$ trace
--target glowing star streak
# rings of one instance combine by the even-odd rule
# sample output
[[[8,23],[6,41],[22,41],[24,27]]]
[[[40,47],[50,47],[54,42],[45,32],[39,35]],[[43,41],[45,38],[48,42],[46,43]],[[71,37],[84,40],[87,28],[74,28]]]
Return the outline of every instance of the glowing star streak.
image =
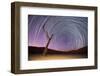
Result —
[[[66,16],[51,16],[35,15],[29,15],[28,18],[28,43],[29,41],[28,45],[31,46],[41,47],[45,47],[48,40],[47,39],[44,32],[42,26],[43,28],[44,22],[45,24],[45,29],[48,30],[49,35],[55,34],[54,35],[54,36],[51,41],[49,46],[48,47],[48,48],[60,51],[65,51],[74,50],[87,46],[88,42],[88,18],[86,17],[82,17]],[[47,19],[47,23],[46,21]]]

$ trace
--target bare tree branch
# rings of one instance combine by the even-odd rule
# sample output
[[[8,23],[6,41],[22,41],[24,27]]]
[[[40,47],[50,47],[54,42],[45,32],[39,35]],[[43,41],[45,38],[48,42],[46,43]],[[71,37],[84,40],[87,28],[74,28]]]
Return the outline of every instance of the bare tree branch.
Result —
[[[49,39],[50,38],[48,33],[45,29],[45,25],[44,24],[43,29],[45,33],[47,38]]]
[[[47,43],[43,53],[43,56],[45,56],[48,50],[48,47],[52,38],[53,38],[53,34],[52,34]]]
[[[45,28],[45,26],[48,20],[49,19],[47,19],[43,26],[43,29],[47,38],[48,38],[48,40],[46,44],[46,46],[43,52],[43,56],[45,56],[48,50],[48,47],[52,38],[53,38],[53,33],[50,37],[48,32]]]

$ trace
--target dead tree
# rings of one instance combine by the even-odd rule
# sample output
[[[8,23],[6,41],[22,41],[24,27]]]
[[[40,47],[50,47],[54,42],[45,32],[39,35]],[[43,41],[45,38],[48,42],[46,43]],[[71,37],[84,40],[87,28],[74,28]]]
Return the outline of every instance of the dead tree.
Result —
[[[43,56],[45,56],[48,50],[48,47],[53,37],[53,34],[51,34],[51,36],[49,34],[48,31],[45,29],[45,24],[43,25],[43,30],[44,30],[45,34],[46,35],[48,41],[47,41],[44,51],[43,51]],[[45,22],[46,23],[46,22]]]

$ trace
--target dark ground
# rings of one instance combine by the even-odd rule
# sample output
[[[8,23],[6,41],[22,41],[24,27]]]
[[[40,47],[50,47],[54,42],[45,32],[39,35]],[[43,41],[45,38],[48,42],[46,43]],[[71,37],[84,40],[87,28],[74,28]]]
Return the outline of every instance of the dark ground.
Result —
[[[83,58],[87,58],[88,56],[88,47],[84,47],[77,50],[73,50],[66,52],[60,51],[49,49],[48,50],[45,56],[42,55],[44,50],[44,47],[35,47],[29,46],[28,49],[28,59],[31,60],[50,60],[54,59],[52,60],[57,59],[72,59]]]

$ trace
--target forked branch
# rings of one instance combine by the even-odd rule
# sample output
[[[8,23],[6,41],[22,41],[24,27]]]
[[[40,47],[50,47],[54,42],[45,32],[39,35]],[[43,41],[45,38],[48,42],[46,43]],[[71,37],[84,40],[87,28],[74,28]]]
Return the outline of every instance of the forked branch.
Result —
[[[48,40],[46,44],[46,46],[43,52],[43,56],[45,56],[48,50],[48,47],[50,43],[52,38],[53,38],[53,33],[50,37],[48,32],[45,28],[45,26],[46,22],[43,26],[43,29]]]

